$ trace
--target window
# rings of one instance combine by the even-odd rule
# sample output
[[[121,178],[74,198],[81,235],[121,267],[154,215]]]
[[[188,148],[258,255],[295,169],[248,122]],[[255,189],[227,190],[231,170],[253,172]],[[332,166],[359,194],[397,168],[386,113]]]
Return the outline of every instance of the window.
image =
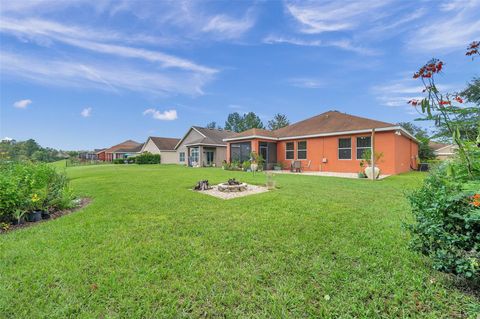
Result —
[[[242,142],[238,143],[234,143],[230,144],[230,161],[233,162],[235,161],[242,162],[250,160],[251,148],[251,142]]]
[[[339,138],[338,143],[338,158],[341,160],[350,160],[351,158],[351,138]]]
[[[362,137],[357,137],[356,144],[356,155],[357,159],[363,159],[364,154],[365,152],[370,150],[371,148],[371,137],[369,136],[366,136]]]
[[[193,148],[192,148],[190,153],[191,155],[191,161],[197,163],[198,165],[199,159],[199,148],[197,147]]]
[[[179,162],[185,162],[185,152],[180,152],[179,155]]]
[[[305,141],[300,141],[302,142],[297,142],[297,159],[307,159],[307,142]]]
[[[292,142],[287,142],[286,145],[286,159],[289,160],[293,160],[294,158],[294,143]]]

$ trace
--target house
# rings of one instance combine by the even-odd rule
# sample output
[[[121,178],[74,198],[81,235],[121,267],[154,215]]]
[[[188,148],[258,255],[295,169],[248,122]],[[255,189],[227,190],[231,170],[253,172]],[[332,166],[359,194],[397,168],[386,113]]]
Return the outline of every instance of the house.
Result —
[[[210,128],[205,128],[196,126],[192,126],[181,140],[177,144],[175,148],[178,158],[178,163],[190,166],[221,166],[222,162],[227,159],[227,143],[223,140],[231,136],[235,133],[230,131]]]
[[[266,160],[264,169],[271,169],[275,163],[282,163],[284,168],[289,167],[295,161],[300,161],[303,170],[348,173],[355,173],[360,171],[360,164],[364,152],[371,149],[372,135],[374,139],[375,152],[383,153],[383,157],[377,164],[383,174],[397,174],[417,168],[418,148],[418,141],[403,128],[397,125],[347,114],[336,111],[329,111],[324,113],[273,131],[258,129],[251,129],[231,136],[224,139],[227,144],[227,161],[244,161],[249,159],[251,152],[257,152]]]
[[[88,161],[93,161],[98,160],[97,152],[98,153],[106,149],[96,149],[93,151],[88,151],[80,152],[78,155],[78,159]]]
[[[161,164],[178,164],[178,158],[177,153],[174,147],[179,143],[180,139],[176,138],[156,137],[150,136],[144,144],[140,152],[141,153],[148,152],[154,154],[160,154],[161,158]]]
[[[96,154],[99,160],[111,162],[115,159],[131,157],[139,154],[143,146],[143,144],[132,140],[128,140],[113,146],[109,148],[98,151]]]
[[[432,149],[433,153],[437,159],[441,160],[445,160],[451,158],[455,155],[456,150],[458,150],[458,146],[453,144],[449,144],[436,142],[434,141],[430,141],[428,146]]]

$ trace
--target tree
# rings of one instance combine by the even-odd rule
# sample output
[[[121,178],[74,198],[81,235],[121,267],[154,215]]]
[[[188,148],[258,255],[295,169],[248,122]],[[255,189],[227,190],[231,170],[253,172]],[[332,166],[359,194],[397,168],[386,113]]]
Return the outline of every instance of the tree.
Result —
[[[214,121],[207,123],[206,128],[213,129],[215,129],[217,126],[216,122]]]
[[[427,131],[420,127],[411,123],[407,122],[401,122],[397,124],[405,129],[411,134],[420,142],[419,147],[419,157],[422,159],[434,159],[435,157],[433,150],[429,147],[430,138]]]
[[[244,130],[247,130],[252,128],[256,128],[263,129],[265,128],[263,123],[259,117],[253,112],[249,112],[243,116]]]
[[[245,130],[244,127],[243,118],[238,112],[234,112],[229,114],[225,123],[225,130],[229,130],[235,132],[241,132]]]
[[[268,128],[271,130],[275,130],[289,125],[290,123],[286,115],[278,113],[276,114],[275,114],[272,120],[268,121]]]

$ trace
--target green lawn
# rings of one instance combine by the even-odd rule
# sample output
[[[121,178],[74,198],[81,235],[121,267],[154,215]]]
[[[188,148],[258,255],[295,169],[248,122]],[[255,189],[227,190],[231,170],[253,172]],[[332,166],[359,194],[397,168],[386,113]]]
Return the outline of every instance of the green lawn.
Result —
[[[77,195],[92,197],[94,201],[83,210],[46,223],[0,236],[0,317],[13,318],[73,318],[244,317],[286,317],[359,318],[426,317],[430,318],[475,317],[480,310],[479,300],[454,287],[448,277],[431,270],[426,259],[407,249],[408,236],[401,228],[402,221],[410,218],[404,192],[421,183],[422,174],[405,174],[377,182],[323,177],[282,175],[276,177],[278,189],[272,192],[226,201],[188,190],[200,179],[209,179],[212,184],[232,177],[256,184],[265,183],[265,175],[208,169],[195,169],[173,166],[103,165],[67,168]]]

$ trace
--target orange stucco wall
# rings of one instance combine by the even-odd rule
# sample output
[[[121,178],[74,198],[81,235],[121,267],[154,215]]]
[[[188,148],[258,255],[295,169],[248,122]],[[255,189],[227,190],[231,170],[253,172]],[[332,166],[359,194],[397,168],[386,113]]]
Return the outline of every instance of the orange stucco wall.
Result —
[[[297,140],[281,141],[277,141],[277,161],[282,163],[285,168],[290,166],[292,160],[286,160],[286,142],[294,142],[294,159],[297,160],[297,141],[307,141],[307,160],[302,160],[305,170],[333,172],[347,172],[354,173],[360,171],[360,164],[361,160],[356,159],[356,137],[363,136],[370,136],[370,134],[354,134],[356,135],[334,136],[313,138]],[[409,171],[412,168],[416,168],[416,160],[418,153],[418,146],[415,142],[404,136],[395,134],[392,130],[388,132],[377,132],[375,135],[375,151],[383,153],[383,157],[377,165],[381,170],[383,174],[396,174]],[[342,160],[338,158],[338,138],[352,138],[352,159],[348,160]],[[252,140],[252,151],[258,151],[258,139]],[[230,149],[228,144],[227,151],[227,159],[229,162]],[[310,161],[310,168],[307,167]]]

